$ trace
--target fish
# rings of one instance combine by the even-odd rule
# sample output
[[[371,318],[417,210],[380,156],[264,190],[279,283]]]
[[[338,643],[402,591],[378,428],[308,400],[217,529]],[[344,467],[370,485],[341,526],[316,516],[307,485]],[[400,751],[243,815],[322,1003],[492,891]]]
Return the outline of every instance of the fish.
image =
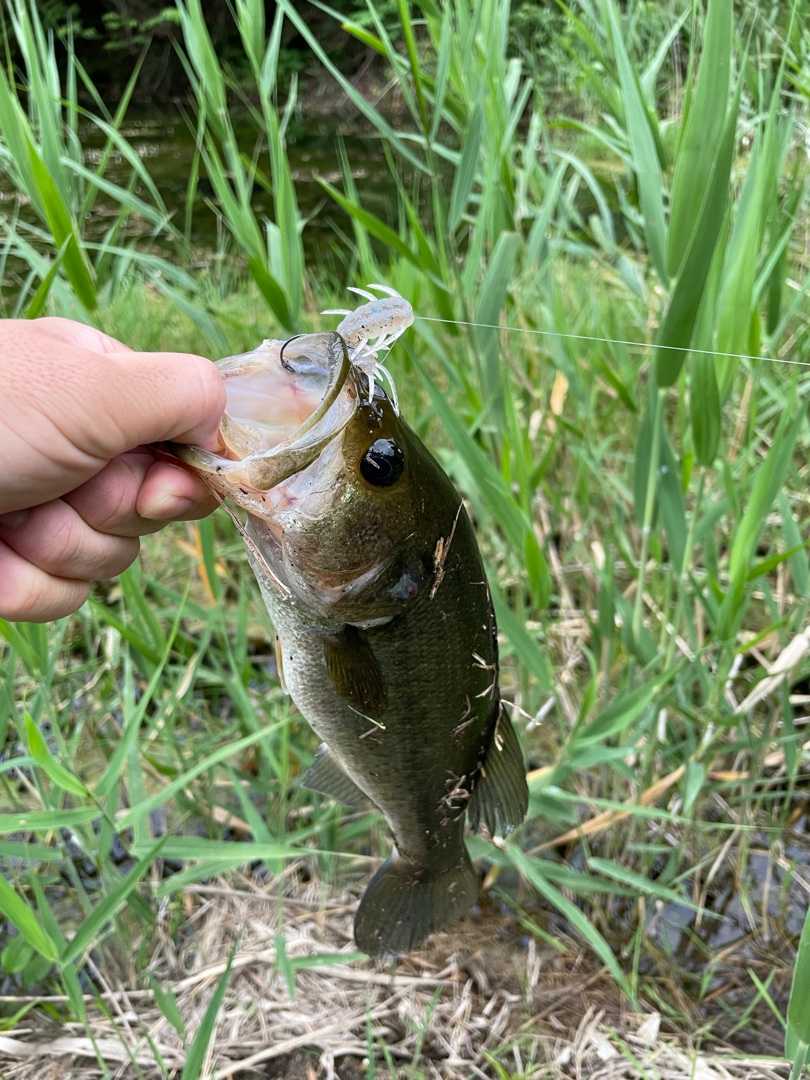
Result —
[[[253,352],[220,361],[227,397],[219,451],[177,447],[176,451],[231,507],[245,512],[240,526],[249,560],[274,627],[279,680],[322,743],[301,783],[350,807],[374,808],[385,818],[394,848],[369,882],[356,910],[353,931],[358,948],[374,958],[407,954],[467,913],[479,896],[479,881],[465,845],[465,827],[502,837],[522,823],[529,799],[521,744],[500,697],[497,629],[492,600],[474,529],[462,499],[439,462],[403,418],[381,359],[414,318],[408,302],[384,285],[385,298],[357,289],[369,302],[346,315],[337,330],[266,341]]]

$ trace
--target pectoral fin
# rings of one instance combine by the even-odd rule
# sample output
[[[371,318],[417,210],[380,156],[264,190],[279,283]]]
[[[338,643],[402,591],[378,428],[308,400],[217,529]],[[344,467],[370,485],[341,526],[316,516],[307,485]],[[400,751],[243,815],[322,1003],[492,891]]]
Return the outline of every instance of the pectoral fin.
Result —
[[[302,777],[301,782],[304,787],[326,795],[346,805],[365,810],[372,806],[370,801],[345,772],[332,756],[326,746],[322,745],[319,749],[312,764]]]
[[[376,720],[383,712],[386,702],[386,693],[382,673],[373,651],[361,630],[348,624],[338,633],[324,638],[325,659],[327,671],[338,695],[345,699],[358,713]]]
[[[479,772],[479,777],[468,806],[468,818],[471,829],[478,830],[483,827],[490,835],[504,835],[516,828],[523,822],[528,806],[528,792],[525,769],[521,748],[512,723],[499,704],[498,715],[491,743]]]

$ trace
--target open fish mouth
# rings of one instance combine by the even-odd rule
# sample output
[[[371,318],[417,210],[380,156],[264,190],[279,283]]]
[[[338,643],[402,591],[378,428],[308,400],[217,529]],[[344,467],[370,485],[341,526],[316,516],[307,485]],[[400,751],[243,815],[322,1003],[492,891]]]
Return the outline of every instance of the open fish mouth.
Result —
[[[311,464],[354,416],[360,396],[356,378],[343,337],[334,332],[298,335],[285,341],[268,340],[251,352],[227,358],[218,365],[225,381],[226,409],[220,424],[221,452],[211,452],[196,447],[176,448],[182,459],[206,477],[217,491],[250,509],[257,509],[257,502],[263,503],[262,496]]]

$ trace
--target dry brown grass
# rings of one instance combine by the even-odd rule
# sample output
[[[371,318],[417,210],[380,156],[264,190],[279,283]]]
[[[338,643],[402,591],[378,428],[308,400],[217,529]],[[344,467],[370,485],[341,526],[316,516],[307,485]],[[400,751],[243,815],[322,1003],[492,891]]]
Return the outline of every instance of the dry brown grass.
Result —
[[[613,1080],[642,1076],[673,1080],[761,1080],[787,1076],[786,1066],[776,1059],[746,1057],[718,1046],[707,1052],[682,1033],[667,1031],[658,1012],[628,1012],[612,983],[572,941],[565,955],[522,936],[512,917],[486,905],[451,934],[437,935],[429,948],[394,967],[376,966],[352,957],[351,925],[356,899],[350,895],[324,894],[323,885],[294,886],[289,878],[262,887],[248,877],[236,877],[190,888],[185,897],[186,920],[179,932],[160,923],[149,968],[162,986],[173,991],[188,1032],[194,1034],[233,949],[232,974],[202,1074],[220,1080],[233,1076],[283,1077],[289,1080],[402,1076],[412,1078],[586,1078]],[[0,1039],[0,1076],[9,1080],[159,1077],[158,1052],[168,1075],[179,1075],[186,1057],[181,1038],[157,1006],[152,993],[123,960],[120,985],[111,985],[108,972],[104,991],[87,1001],[93,1039],[81,1024],[55,1021],[62,998],[44,999]],[[292,996],[277,956],[277,934],[283,929],[287,957],[293,962],[309,956],[315,965],[297,970]],[[373,1045],[377,1071],[369,1067],[369,1044]]]

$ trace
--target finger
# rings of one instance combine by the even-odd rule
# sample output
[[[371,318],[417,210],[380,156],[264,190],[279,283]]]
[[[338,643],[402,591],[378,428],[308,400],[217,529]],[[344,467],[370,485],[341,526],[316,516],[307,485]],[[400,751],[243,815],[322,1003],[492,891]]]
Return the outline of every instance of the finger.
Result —
[[[74,508],[62,500],[56,500],[28,511],[0,516],[0,540],[22,557],[40,569],[54,576],[86,581],[114,577],[128,567],[137,557],[139,545],[137,540],[109,535],[96,531],[86,523]]]
[[[218,427],[225,405],[224,383],[215,365],[203,357],[189,354],[118,352],[101,355],[76,350],[74,361],[60,369],[60,393],[65,399],[66,415],[71,417],[71,440],[95,458],[110,459],[140,445],[166,441],[176,441],[214,448],[219,445]],[[87,386],[93,386],[93,393],[88,400]]]
[[[89,526],[97,531],[123,537],[134,537],[155,532],[171,519],[185,520],[203,516],[213,508],[210,496],[202,481],[186,470],[155,458],[151,452],[143,450],[119,456],[94,477],[64,498]]]
[[[90,589],[89,583],[52,576],[30,563],[0,540],[0,617],[13,621],[43,622],[63,617],[77,610],[88,596]]]
[[[113,460],[88,481],[63,498],[76,511],[87,525],[96,531],[114,536],[131,538],[157,531],[162,527],[163,522],[150,521],[139,516],[137,509],[138,495],[146,477],[155,460],[153,453],[144,450],[123,454]]]
[[[150,468],[139,491],[136,507],[140,517],[151,521],[164,522],[172,520],[194,520],[205,516],[217,508],[217,501],[202,480],[186,469],[163,460],[158,460]]]
[[[33,325],[44,331],[50,336],[69,345],[99,353],[117,353],[131,351],[128,346],[111,336],[91,326],[70,319],[48,315],[34,320]]]
[[[35,505],[58,498],[99,472],[110,459],[144,444],[169,440],[185,441],[212,448],[218,446],[218,424],[225,404],[224,383],[216,367],[204,358],[188,354],[134,353],[89,327],[56,318],[36,328],[27,320],[0,320],[0,383],[5,410],[0,410],[0,429],[4,444],[4,462],[13,464],[0,487],[0,512]]]

